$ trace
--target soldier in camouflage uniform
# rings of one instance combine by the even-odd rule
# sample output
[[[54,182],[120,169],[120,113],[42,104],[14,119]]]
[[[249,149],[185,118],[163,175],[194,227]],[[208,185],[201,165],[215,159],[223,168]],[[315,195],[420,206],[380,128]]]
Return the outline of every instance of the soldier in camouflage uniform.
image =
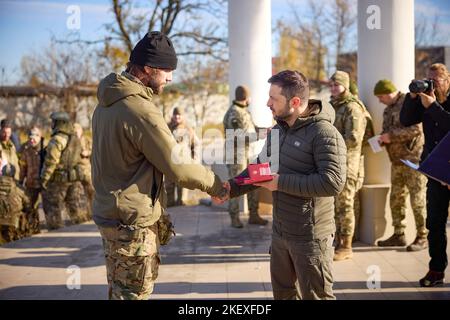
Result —
[[[16,181],[14,180],[15,168],[7,163],[2,169],[0,180],[0,244],[5,243],[23,238],[26,234],[28,215],[33,211],[28,198],[22,189],[18,186]]]
[[[227,140],[226,146],[233,146],[234,158],[232,163],[227,163],[229,178],[237,177],[248,165],[249,161],[249,144],[245,143],[244,149],[237,140],[245,141],[244,137],[250,133],[256,135],[256,131],[251,116],[247,108],[250,102],[250,96],[249,89],[245,86],[238,86],[235,91],[235,99],[225,115],[223,121],[225,132],[225,136]],[[248,224],[266,225],[268,221],[258,216],[258,199],[256,191],[251,191],[247,196],[249,211],[249,217]],[[229,212],[231,219],[231,226],[235,228],[242,228],[243,226],[239,218],[239,198],[234,198],[229,200]],[[232,150],[226,150],[227,153]],[[235,134],[236,138],[231,134]]]
[[[74,125],[74,130],[77,136],[80,140],[81,146],[81,161],[79,166],[82,174],[81,180],[81,184],[83,188],[85,196],[87,197],[87,212],[90,220],[92,217],[92,207],[95,191],[92,184],[91,171],[91,165],[90,161],[92,150],[92,141],[90,138],[83,134],[83,130],[80,124],[76,123]]]
[[[334,260],[338,261],[352,258],[352,240],[355,228],[355,196],[361,187],[364,176],[364,159],[362,153],[363,139],[365,135],[369,115],[365,107],[362,102],[351,94],[349,89],[350,81],[349,75],[345,72],[341,71],[337,71],[330,79],[331,103],[336,111],[336,117],[334,125],[342,135],[345,141],[347,149],[347,178],[345,186],[342,192],[336,197],[335,208],[336,234],[336,244]]]
[[[82,212],[79,206],[80,199],[78,183],[82,174],[79,166],[81,159],[81,145],[80,141],[74,132],[68,114],[64,112],[55,112],[51,114],[53,133],[46,149],[46,154],[41,174],[41,185],[43,189],[43,205],[46,217],[47,223],[49,229],[54,229],[65,226],[62,219],[62,211],[66,205],[72,223],[77,224],[88,220],[87,212]]]
[[[192,158],[195,159],[195,152],[197,141],[194,130],[186,125],[183,113],[180,109],[176,107],[173,111],[171,120],[168,126],[178,144],[183,148],[185,148],[186,152],[190,152]],[[165,179],[165,186],[167,194],[167,207],[175,206],[179,206],[183,205],[182,196],[183,188],[178,185],[174,182],[167,179]],[[176,194],[176,200],[175,197],[175,192]]]
[[[380,139],[381,144],[386,146],[387,151],[392,164],[391,169],[391,184],[390,203],[394,233],[390,238],[382,241],[378,241],[378,246],[384,247],[395,246],[406,246],[406,241],[404,231],[406,227],[404,221],[406,217],[406,199],[409,191],[411,205],[414,215],[416,225],[417,235],[413,243],[406,247],[408,251],[418,251],[428,248],[427,235],[427,230],[425,226],[426,212],[426,204],[425,200],[426,192],[426,177],[417,171],[410,169],[401,162],[400,159],[409,160],[415,163],[419,163],[421,154],[423,149],[424,139],[422,129],[420,124],[416,124],[408,127],[403,126],[400,122],[400,112],[406,95],[400,92],[390,80],[379,80],[374,89],[374,95],[378,97],[379,101],[387,106],[384,111],[383,116],[383,129]]]
[[[31,202],[31,205],[34,210],[28,222],[29,225],[28,230],[30,234],[36,234],[40,232],[39,225],[38,204],[39,206],[39,196],[41,192],[41,186],[39,178],[41,166],[41,160],[43,149],[44,147],[40,129],[34,126],[29,132],[28,141],[22,145],[20,156],[20,185],[24,185],[26,189],[26,193]]]
[[[7,119],[2,119],[0,127],[0,151],[3,161],[13,166],[15,172],[14,179],[18,181],[20,172],[18,156],[17,155],[17,151],[11,139],[12,129],[11,124]]]

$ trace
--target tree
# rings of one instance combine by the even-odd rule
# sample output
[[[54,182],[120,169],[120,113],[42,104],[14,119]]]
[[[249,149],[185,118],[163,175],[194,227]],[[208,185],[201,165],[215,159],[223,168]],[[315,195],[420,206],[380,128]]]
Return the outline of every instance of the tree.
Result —
[[[312,80],[314,86],[319,90],[322,82],[331,72],[331,66],[338,67],[338,56],[342,54],[346,49],[350,41],[355,34],[353,31],[356,19],[356,12],[352,9],[355,5],[355,0],[335,0],[331,1],[319,0],[308,0],[307,5],[300,8],[297,3],[291,2],[291,14],[292,20],[287,22],[279,22],[280,37],[279,38],[280,58],[278,59],[277,66],[285,64],[286,66],[295,65],[299,70],[303,71],[308,78]],[[297,54],[293,51],[299,51]]]
[[[335,54],[334,52],[335,60],[334,59],[336,68],[338,68],[338,58],[343,51],[349,39],[349,35],[352,29],[355,25],[356,19],[356,12],[351,8],[355,8],[355,1],[351,0],[333,0],[331,7],[331,12],[328,19],[328,26],[331,34],[335,34],[333,41],[335,45]]]
[[[52,99],[45,93],[40,94],[35,98],[37,99],[32,122],[36,122],[39,117],[48,118],[49,112],[58,104],[55,110],[64,110],[75,120],[79,111],[87,105],[80,103],[81,98],[77,89],[78,86],[91,86],[99,81],[99,74],[106,74],[102,70],[102,63],[99,63],[98,57],[95,51],[89,49],[87,45],[82,43],[64,44],[52,42],[48,46],[39,51],[23,56],[21,62],[22,80],[19,84],[30,86],[35,88],[50,87],[59,88],[58,94],[52,94]],[[53,103],[44,103],[44,100],[51,101]],[[47,90],[40,90],[43,92],[49,91]]]

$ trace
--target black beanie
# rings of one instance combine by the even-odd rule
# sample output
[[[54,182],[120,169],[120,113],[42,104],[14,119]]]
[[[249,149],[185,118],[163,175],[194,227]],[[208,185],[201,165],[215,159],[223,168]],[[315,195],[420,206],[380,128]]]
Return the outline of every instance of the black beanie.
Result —
[[[130,57],[130,62],[137,65],[146,66],[157,68],[175,70],[177,66],[177,57],[171,41],[167,36],[158,31],[152,31],[143,37],[136,45],[132,51]]]

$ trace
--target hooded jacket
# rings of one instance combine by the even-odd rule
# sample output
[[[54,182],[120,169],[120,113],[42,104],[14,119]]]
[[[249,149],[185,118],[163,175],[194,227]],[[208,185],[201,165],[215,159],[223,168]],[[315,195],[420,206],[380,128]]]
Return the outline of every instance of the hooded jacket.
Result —
[[[304,118],[298,118],[291,128],[282,120],[271,130],[267,142],[270,145],[262,150],[271,150],[272,130],[279,129],[279,171],[278,190],[273,192],[273,232],[279,236],[288,239],[306,241],[321,239],[335,232],[334,213],[334,197],[342,191],[346,178],[346,147],[342,136],[333,125],[334,119],[334,111],[330,105],[317,100],[310,100],[310,104],[317,105],[316,111]],[[232,198],[258,188],[254,186],[239,186],[230,180]],[[246,170],[240,175],[247,175]],[[264,157],[260,156],[258,160]]]
[[[165,198],[163,184],[163,174],[183,187],[191,189],[197,188],[214,196],[219,195],[222,190],[222,184],[219,178],[210,170],[198,164],[193,163],[189,155],[182,158],[172,151],[177,144],[168,127],[161,112],[152,102],[153,93],[151,89],[145,86],[126,73],[118,74],[112,73],[102,80],[99,85],[97,95],[99,103],[94,112],[92,122],[93,135],[92,166],[92,180],[96,192],[93,204],[93,218],[97,225],[108,227],[123,225],[131,225],[139,227],[150,226],[158,220],[162,211],[161,198]]]

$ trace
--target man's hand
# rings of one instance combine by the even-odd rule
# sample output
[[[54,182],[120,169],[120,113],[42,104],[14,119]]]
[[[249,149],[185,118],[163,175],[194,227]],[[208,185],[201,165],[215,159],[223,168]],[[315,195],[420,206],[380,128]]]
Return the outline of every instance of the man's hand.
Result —
[[[428,109],[432,103],[433,104],[436,100],[436,97],[434,91],[434,90],[429,93],[431,94],[421,93],[417,94],[419,95],[423,106]]]
[[[389,133],[385,133],[380,136],[379,141],[384,144],[390,144],[391,142]]]
[[[271,181],[257,183],[253,184],[256,186],[263,187],[271,191],[275,191],[278,190],[278,185],[279,175],[274,173],[273,178]]]
[[[41,190],[45,190],[43,191],[47,190],[48,185],[48,181],[41,181],[40,184]]]
[[[230,193],[231,187],[228,181],[224,182],[223,183],[223,196],[219,197],[211,197],[213,202],[213,203],[217,205],[222,204],[230,198]]]

